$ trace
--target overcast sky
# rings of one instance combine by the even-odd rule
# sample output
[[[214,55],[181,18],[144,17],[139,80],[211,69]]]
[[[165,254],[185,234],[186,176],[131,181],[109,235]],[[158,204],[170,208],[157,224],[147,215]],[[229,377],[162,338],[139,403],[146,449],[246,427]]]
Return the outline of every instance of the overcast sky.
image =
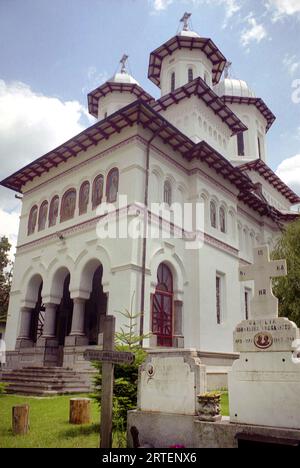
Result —
[[[268,164],[300,194],[300,102],[293,102],[292,96],[296,85],[300,90],[300,0],[0,0],[0,180],[40,156],[93,123],[94,119],[88,117],[86,96],[87,92],[104,82],[116,72],[121,55],[126,52],[130,57],[129,61],[130,71],[145,90],[157,98],[160,92],[147,78],[149,53],[178,32],[179,20],[185,11],[192,12],[192,28],[201,35],[212,39],[228,59],[233,62],[232,77],[246,80],[258,96],[262,97],[278,118],[268,135]],[[0,188],[0,235],[7,234],[15,243],[20,205],[11,191]]]

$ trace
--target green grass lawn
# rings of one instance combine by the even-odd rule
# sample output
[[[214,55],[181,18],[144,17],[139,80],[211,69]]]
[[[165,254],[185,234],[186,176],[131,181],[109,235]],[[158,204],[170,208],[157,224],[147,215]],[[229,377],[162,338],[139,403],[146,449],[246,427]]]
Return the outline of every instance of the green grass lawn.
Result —
[[[97,448],[99,445],[99,409],[97,405],[93,400],[91,404],[92,422],[90,425],[78,426],[69,424],[69,401],[72,396],[64,396],[45,398],[14,396],[15,395],[4,395],[0,397],[0,448]],[[11,414],[13,406],[26,403],[30,405],[30,433],[24,436],[13,436],[11,429]],[[228,397],[227,393],[223,393],[222,398],[222,415],[228,415]],[[118,441],[114,438],[114,446],[118,446]]]

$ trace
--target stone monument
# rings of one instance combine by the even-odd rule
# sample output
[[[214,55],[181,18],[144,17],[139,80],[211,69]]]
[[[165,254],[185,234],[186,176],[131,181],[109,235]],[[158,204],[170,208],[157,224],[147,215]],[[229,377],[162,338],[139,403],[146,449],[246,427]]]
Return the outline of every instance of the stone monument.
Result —
[[[272,293],[271,278],[287,275],[286,260],[270,261],[268,246],[264,246],[254,249],[254,263],[250,266],[241,267],[239,273],[240,281],[246,281],[253,280],[255,288],[253,300],[250,305],[250,318],[238,324],[234,332],[234,350],[240,353],[240,357],[233,365],[228,377],[230,408],[230,422],[235,423],[293,429],[300,429],[300,361],[295,350],[299,344],[300,334],[296,324],[286,318],[278,317],[278,301]]]
[[[199,408],[198,395],[206,392],[206,366],[202,364],[197,350],[162,349],[150,350],[146,360],[139,369],[138,392],[138,407],[136,411],[129,411],[127,423],[128,441],[129,446],[133,446],[132,434],[133,430],[138,434],[141,444],[150,444],[151,446],[167,448],[177,444],[187,447],[194,447],[194,421]]]

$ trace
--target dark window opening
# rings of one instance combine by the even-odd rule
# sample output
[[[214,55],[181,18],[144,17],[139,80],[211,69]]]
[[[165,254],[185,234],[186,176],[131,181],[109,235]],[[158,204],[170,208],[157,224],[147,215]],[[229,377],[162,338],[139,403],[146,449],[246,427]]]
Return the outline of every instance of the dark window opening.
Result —
[[[241,132],[237,134],[237,138],[238,154],[240,156],[245,156],[245,151],[244,136],[243,132]]]

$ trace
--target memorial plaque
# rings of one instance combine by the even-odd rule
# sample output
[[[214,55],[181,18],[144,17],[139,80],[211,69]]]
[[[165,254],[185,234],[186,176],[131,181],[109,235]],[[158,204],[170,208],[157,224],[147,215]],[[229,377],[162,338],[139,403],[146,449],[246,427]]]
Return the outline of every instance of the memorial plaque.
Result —
[[[93,361],[108,362],[115,364],[133,364],[135,357],[133,353],[127,352],[110,351],[104,350],[106,351],[98,350],[86,350],[84,353],[84,359],[89,361]]]
[[[276,318],[270,319],[246,320],[240,323],[236,328],[234,332],[234,350],[238,352],[278,351],[291,351],[293,342],[300,338],[299,334],[299,330],[294,323],[285,318]]]

